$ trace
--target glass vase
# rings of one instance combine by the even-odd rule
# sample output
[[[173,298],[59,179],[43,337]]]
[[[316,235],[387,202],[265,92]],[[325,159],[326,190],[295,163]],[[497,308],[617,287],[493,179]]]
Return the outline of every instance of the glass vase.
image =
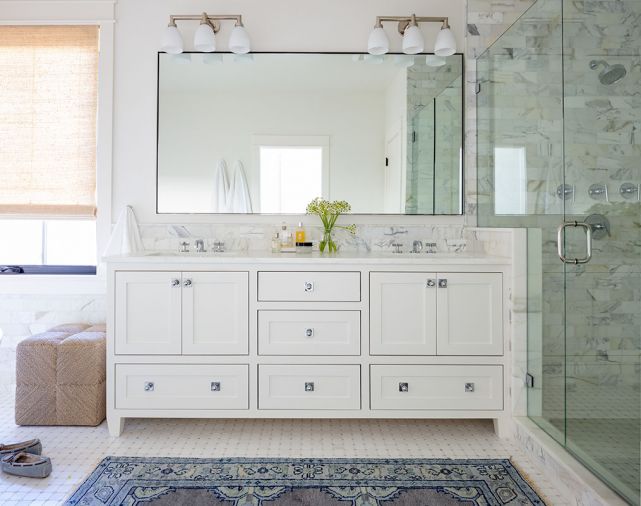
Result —
[[[320,242],[319,247],[321,253],[333,253],[337,252],[337,246],[332,237],[332,229],[324,229],[324,231]]]

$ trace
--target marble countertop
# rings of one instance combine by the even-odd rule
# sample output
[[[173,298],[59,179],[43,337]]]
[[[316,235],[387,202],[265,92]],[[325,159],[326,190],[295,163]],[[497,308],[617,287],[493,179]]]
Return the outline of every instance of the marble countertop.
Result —
[[[208,252],[204,253],[180,253],[168,251],[155,251],[137,254],[105,257],[103,261],[110,263],[134,263],[165,264],[169,263],[194,264],[243,264],[248,263],[281,264],[395,264],[483,265],[503,265],[512,263],[510,258],[468,253],[442,253],[430,254],[422,253],[414,254],[406,252],[398,254],[388,253],[343,252],[330,255],[313,252],[312,254],[274,253],[263,251],[232,251],[221,253]]]

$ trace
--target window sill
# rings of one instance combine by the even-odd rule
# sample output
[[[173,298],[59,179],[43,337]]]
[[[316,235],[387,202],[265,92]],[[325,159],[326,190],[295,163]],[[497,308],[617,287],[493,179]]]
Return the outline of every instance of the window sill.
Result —
[[[79,295],[106,294],[106,280],[105,276],[100,274],[94,275],[52,274],[32,274],[0,275],[0,294],[43,294],[60,295],[64,294]]]

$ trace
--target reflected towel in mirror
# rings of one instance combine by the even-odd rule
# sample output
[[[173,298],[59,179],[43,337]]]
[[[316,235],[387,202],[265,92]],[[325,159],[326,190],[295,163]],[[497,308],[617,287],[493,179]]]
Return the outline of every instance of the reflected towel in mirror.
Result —
[[[229,189],[227,204],[227,212],[234,213],[252,213],[252,208],[248,185],[242,163],[240,161],[236,161],[234,168],[231,185]]]
[[[229,186],[227,172],[227,168],[225,160],[222,159],[218,161],[214,176],[214,183],[212,201],[212,212],[217,213],[223,213],[227,212],[227,204],[229,192]]]

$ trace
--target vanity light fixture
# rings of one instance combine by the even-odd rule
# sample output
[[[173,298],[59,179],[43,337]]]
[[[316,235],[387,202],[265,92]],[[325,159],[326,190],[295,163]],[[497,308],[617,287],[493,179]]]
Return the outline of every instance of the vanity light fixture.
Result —
[[[194,47],[196,51],[209,53],[216,51],[216,38],[215,34],[218,33],[221,27],[221,21],[230,20],[235,21],[235,26],[230,35],[229,46],[230,51],[237,54],[247,54],[250,50],[250,42],[249,35],[243,24],[241,15],[210,15],[204,12],[200,15],[171,15],[170,20],[163,37],[161,46],[161,50],[170,54],[179,54],[183,52],[183,40],[176,23],[178,21],[200,21],[200,25],[195,33],[194,40]]]
[[[375,55],[381,55],[386,54],[389,50],[389,40],[386,33],[383,28],[383,22],[398,22],[398,32],[403,36],[403,42],[402,46],[404,54],[418,54],[424,52],[424,39],[418,24],[428,22],[437,22],[442,24],[441,29],[438,34],[435,42],[434,51],[435,55],[443,57],[453,55],[456,51],[456,42],[453,34],[450,28],[447,17],[418,17],[413,14],[410,16],[377,16],[374,28],[369,35],[368,44],[368,53]]]

